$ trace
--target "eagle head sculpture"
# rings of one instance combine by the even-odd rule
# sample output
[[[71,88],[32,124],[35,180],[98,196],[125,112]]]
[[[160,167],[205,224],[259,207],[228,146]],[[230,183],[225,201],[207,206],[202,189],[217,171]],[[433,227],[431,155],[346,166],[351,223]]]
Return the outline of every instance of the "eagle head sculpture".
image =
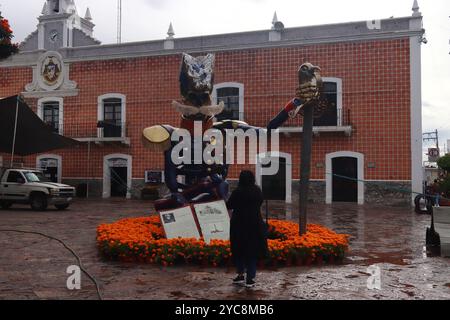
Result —
[[[298,71],[299,86],[297,89],[297,97],[304,101],[304,105],[309,104],[314,104],[314,117],[320,117],[325,111],[328,106],[328,102],[323,94],[323,80],[320,73],[321,71],[320,67],[314,65],[308,62],[301,65]],[[303,109],[301,109],[299,114],[303,115]]]
[[[211,96],[214,84],[214,76],[215,54],[209,54],[202,56],[194,57],[183,52],[180,73],[180,92],[183,98],[182,104],[174,100],[173,105],[178,112],[180,112],[185,119],[196,120],[203,120],[214,116],[221,113],[224,107],[223,103],[216,105],[212,105]]]

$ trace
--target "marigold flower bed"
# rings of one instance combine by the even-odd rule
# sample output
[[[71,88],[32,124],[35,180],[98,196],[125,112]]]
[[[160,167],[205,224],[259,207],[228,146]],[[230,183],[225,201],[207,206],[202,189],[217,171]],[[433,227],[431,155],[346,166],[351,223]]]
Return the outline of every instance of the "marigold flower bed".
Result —
[[[105,258],[129,262],[139,262],[157,264],[168,266],[176,264],[197,264],[215,266],[228,265],[231,261],[230,241],[214,240],[208,245],[203,240],[191,239],[165,239],[159,216],[124,219],[111,224],[104,224],[97,227],[97,242],[100,251]],[[299,229],[298,224],[289,221],[269,220],[269,238],[268,242],[269,252],[265,265],[308,265],[315,262],[320,263],[324,262],[331,263],[341,260],[348,248],[348,235],[338,234],[322,226],[310,224],[307,227],[307,234],[301,237],[298,235]]]

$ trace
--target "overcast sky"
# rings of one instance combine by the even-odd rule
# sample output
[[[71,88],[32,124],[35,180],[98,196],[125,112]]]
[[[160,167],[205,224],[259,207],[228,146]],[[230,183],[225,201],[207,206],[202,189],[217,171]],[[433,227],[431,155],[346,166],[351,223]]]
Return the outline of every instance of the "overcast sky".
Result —
[[[274,10],[286,27],[291,27],[330,23],[367,20],[407,16],[412,15],[413,0],[317,0],[311,1],[289,0],[213,0],[206,1],[193,0],[122,0],[123,17],[122,38],[123,42],[161,39],[165,37],[170,22],[172,22],[177,37],[187,37],[191,36],[265,29],[270,28]],[[423,131],[439,130],[442,149],[450,135],[450,0],[419,0],[420,10],[424,16],[424,23],[428,44],[423,45]],[[35,29],[37,22],[36,17],[40,15],[45,0],[0,0],[0,10],[5,17],[9,19],[16,36],[15,40],[20,42]],[[95,37],[103,43],[114,43],[116,39],[117,0],[75,0],[80,15],[84,16],[85,10],[89,6],[95,25]]]

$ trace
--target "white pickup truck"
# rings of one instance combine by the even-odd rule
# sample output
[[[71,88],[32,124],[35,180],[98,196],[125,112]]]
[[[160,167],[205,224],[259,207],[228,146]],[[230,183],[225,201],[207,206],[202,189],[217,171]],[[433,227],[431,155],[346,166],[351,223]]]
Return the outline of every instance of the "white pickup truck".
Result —
[[[0,206],[4,209],[8,209],[14,204],[30,204],[33,210],[42,211],[46,210],[49,205],[53,205],[59,210],[63,210],[68,208],[74,197],[75,193],[75,188],[68,185],[53,183],[47,180],[41,171],[32,169],[24,169],[0,168]]]

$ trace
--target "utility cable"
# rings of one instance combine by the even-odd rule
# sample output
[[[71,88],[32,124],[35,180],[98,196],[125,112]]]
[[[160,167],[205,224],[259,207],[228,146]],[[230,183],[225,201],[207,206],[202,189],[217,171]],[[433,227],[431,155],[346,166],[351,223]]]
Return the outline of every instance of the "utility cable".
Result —
[[[83,266],[80,258],[72,248],[68,246],[65,242],[55,237],[39,232],[28,231],[12,229],[0,229],[0,232],[9,232],[16,233],[29,234],[38,235],[58,242],[64,246],[76,259],[80,268],[81,271],[94,283],[99,300],[103,300],[103,298],[100,291],[99,285],[97,281]]]

